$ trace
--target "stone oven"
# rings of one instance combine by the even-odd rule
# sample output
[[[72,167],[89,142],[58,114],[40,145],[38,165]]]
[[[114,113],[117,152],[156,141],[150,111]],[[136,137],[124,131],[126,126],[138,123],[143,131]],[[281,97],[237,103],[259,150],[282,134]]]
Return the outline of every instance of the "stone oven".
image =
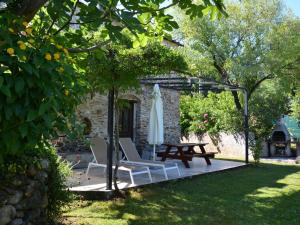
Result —
[[[300,126],[298,122],[293,118],[289,116],[285,115],[277,121],[275,127],[272,132],[268,141],[268,155],[269,157],[274,156],[288,156],[286,157],[300,155],[300,147],[299,143],[300,139]],[[291,145],[296,146],[296,148],[292,148]]]
[[[290,150],[288,144],[290,141],[289,135],[284,128],[286,128],[283,126],[279,126],[278,125],[277,130],[273,131],[270,142],[272,151],[271,154],[274,156],[289,156],[290,154]]]

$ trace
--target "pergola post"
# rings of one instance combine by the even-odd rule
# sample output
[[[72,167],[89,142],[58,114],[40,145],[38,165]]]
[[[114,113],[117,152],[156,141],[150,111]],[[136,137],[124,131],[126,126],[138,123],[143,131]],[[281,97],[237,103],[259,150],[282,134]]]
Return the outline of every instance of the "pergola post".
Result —
[[[106,177],[106,189],[108,190],[112,190],[112,179],[113,161],[114,141],[113,142],[114,124],[114,89],[113,87],[110,91],[109,89],[108,98],[108,117],[107,130],[109,143],[107,149],[107,158]]]

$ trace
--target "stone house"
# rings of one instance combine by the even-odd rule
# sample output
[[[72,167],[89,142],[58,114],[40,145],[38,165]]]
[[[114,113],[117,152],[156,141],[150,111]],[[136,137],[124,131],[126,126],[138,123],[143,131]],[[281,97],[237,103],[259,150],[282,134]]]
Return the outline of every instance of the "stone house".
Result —
[[[120,137],[130,137],[135,143],[139,151],[147,158],[147,150],[151,151],[152,147],[148,146],[147,140],[149,119],[152,100],[153,85],[141,85],[140,90],[127,92],[128,93],[119,94],[121,99],[127,102],[126,107],[121,109],[119,119]],[[98,93],[93,97],[87,96],[85,102],[78,107],[77,112],[80,119],[90,127],[87,135],[91,137],[99,136],[107,138],[108,99],[107,95],[103,95]],[[179,121],[180,117],[179,108],[179,102],[180,92],[169,89],[161,88],[162,99],[164,106],[164,130],[165,142],[180,142],[181,132]]]

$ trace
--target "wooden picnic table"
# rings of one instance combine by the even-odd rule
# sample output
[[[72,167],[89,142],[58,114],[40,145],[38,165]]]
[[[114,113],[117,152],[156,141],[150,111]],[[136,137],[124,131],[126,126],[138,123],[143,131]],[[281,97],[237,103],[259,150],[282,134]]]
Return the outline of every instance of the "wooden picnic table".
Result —
[[[162,144],[166,146],[166,150],[164,152],[160,152],[159,151],[158,156],[162,157],[161,161],[165,161],[167,158],[176,159],[181,159],[184,164],[186,168],[190,168],[188,161],[192,161],[193,156],[194,157],[203,157],[208,165],[211,165],[211,161],[210,161],[209,157],[213,157],[217,152],[206,152],[204,146],[208,144],[209,143],[179,143],[175,144],[171,143],[163,143],[165,144]],[[197,153],[194,149],[195,146],[199,146],[201,153]],[[172,152],[172,148],[174,148],[177,150],[173,151]]]

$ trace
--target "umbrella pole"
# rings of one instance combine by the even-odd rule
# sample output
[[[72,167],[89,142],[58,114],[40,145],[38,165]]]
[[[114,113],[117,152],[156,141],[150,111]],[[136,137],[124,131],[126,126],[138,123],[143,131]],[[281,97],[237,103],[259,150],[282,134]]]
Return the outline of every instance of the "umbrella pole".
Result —
[[[156,149],[156,145],[154,143],[153,148],[153,161],[155,161],[155,155]]]

